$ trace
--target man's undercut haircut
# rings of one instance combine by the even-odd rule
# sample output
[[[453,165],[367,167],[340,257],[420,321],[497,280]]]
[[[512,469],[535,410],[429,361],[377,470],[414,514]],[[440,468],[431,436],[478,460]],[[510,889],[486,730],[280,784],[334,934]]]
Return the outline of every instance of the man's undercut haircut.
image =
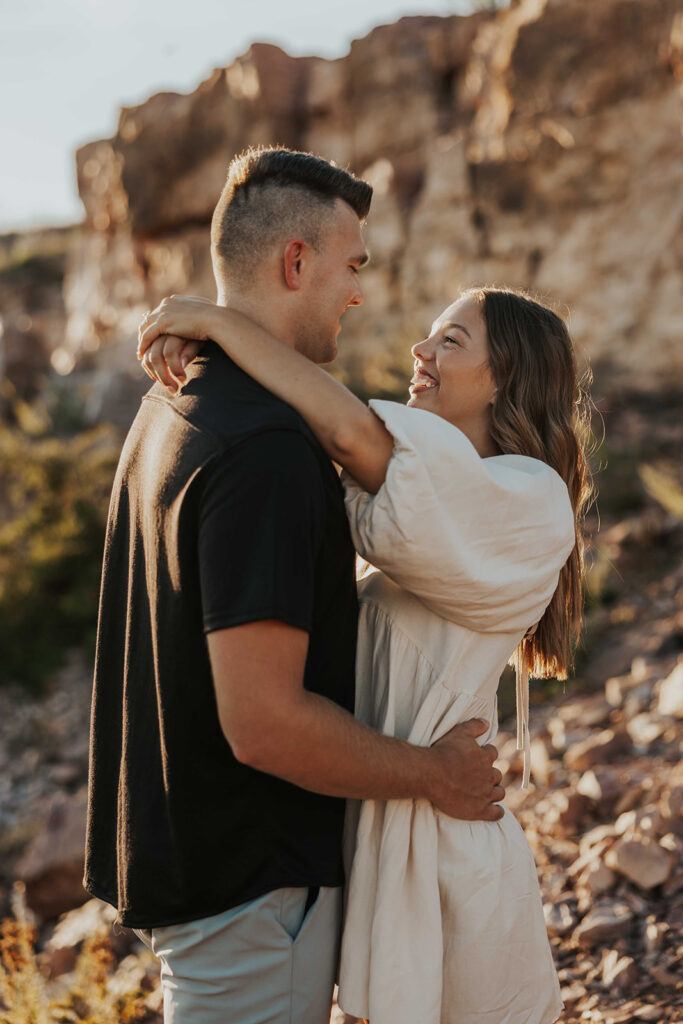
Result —
[[[229,166],[227,180],[213,215],[211,234],[212,252],[230,278],[244,283],[274,245],[287,239],[300,239],[317,250],[322,245],[324,220],[331,212],[336,199],[347,202],[362,222],[368,215],[372,196],[372,186],[330,162],[311,154],[280,148],[249,148],[234,158]]]

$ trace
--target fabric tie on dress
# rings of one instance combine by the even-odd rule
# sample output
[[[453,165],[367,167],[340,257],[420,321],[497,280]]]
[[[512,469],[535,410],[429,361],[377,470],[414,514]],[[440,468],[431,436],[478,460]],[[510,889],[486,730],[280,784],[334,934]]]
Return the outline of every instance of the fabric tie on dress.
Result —
[[[530,743],[529,720],[529,671],[526,659],[526,640],[533,636],[537,628],[537,623],[527,631],[521,643],[515,659],[517,732],[516,749],[523,751],[523,775],[521,789],[528,789],[530,777]]]

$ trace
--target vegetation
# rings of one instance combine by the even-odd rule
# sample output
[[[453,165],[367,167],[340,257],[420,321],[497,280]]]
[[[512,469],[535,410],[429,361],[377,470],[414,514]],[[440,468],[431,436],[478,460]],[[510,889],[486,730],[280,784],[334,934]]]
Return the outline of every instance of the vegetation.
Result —
[[[30,421],[32,431],[0,424],[0,650],[0,683],[12,681],[38,688],[48,673],[58,666],[68,648],[92,643],[95,633],[101,561],[109,495],[118,453],[118,443],[112,430],[103,427],[60,438],[51,433],[52,424],[39,416]]]
[[[50,986],[35,951],[36,934],[27,917],[21,882],[15,885],[15,917],[4,920],[0,925],[0,1024],[112,1024],[141,1024],[151,1016],[144,1002],[149,993],[138,987],[126,992],[110,984],[116,960],[106,933],[97,934],[86,939],[77,958],[74,971],[67,986]]]

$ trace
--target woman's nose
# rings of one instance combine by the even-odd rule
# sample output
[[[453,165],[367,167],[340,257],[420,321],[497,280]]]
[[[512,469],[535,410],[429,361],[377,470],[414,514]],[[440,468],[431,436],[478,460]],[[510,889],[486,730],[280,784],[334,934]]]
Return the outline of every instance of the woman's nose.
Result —
[[[430,340],[427,338],[413,345],[411,349],[411,353],[415,359],[420,359],[424,361],[427,361],[433,358],[433,354],[431,349]]]

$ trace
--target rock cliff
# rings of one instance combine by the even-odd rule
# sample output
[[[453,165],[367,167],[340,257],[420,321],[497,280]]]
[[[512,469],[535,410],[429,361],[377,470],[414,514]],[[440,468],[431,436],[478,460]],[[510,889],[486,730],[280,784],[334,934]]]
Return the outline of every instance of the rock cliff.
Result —
[[[341,59],[293,58],[271,45],[255,44],[228,68],[218,69],[190,95],[161,94],[122,112],[115,137],[84,146],[77,154],[78,180],[87,223],[73,252],[65,289],[68,325],[61,362],[93,360],[111,374],[131,372],[132,341],[140,313],[171,291],[215,296],[209,258],[209,220],[232,155],[249,144],[280,143],[317,152],[364,175],[376,189],[366,233],[373,260],[365,272],[366,308],[346,316],[339,367],[348,380],[364,391],[398,391],[410,343],[423,335],[433,316],[463,287],[483,282],[530,288],[569,313],[574,336],[605,382],[655,390],[683,368],[683,216],[683,15],[675,0],[521,0],[504,10],[461,17],[412,17],[374,30]]]

